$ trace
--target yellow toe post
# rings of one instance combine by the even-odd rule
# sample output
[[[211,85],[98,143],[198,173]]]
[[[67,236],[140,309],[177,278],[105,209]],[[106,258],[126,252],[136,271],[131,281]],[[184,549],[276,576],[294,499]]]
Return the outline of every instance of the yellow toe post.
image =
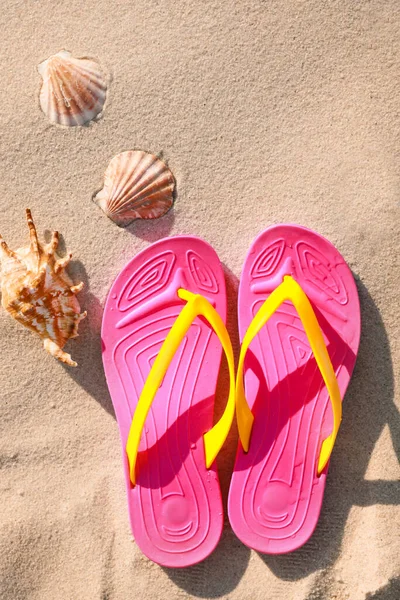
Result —
[[[230,388],[228,400],[223,414],[220,419],[211,430],[204,434],[205,457],[206,467],[210,468],[223,444],[229,432],[235,413],[235,385],[234,358],[230,338],[222,319],[207,299],[202,296],[180,288],[177,292],[179,298],[186,302],[166,338],[154,362],[143,388],[134,413],[127,441],[126,448],[130,472],[130,480],[134,487],[136,483],[136,465],[138,449],[143,428],[150,408],[159,387],[178,348],[195,318],[201,315],[206,319],[218,337],[224,350],[228,363],[230,379]]]
[[[249,326],[242,343],[236,379],[236,411],[240,438],[244,451],[248,451],[254,418],[246,401],[243,381],[244,375],[244,363],[246,354],[252,341],[269,319],[285,301],[291,301],[295,307],[299,315],[321,374],[329,393],[333,414],[333,429],[331,434],[322,442],[316,474],[320,475],[330,458],[340,424],[342,413],[342,405],[338,383],[335,374],[324,340],[323,335],[316,316],[309,300],[299,284],[290,276],[285,276],[283,281],[269,296],[257,312]]]

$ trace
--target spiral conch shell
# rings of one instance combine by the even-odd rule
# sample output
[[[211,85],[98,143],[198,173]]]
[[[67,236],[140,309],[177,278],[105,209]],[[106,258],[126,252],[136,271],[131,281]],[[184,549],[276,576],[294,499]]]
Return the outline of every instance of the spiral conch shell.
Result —
[[[36,229],[31,216],[31,211],[27,208],[26,213],[30,236],[30,245],[12,252],[0,235],[1,282],[2,306],[15,319],[40,336],[46,351],[61,361],[71,366],[78,366],[63,349],[69,338],[77,337],[79,323],[86,316],[86,312],[80,314],[80,307],[76,295],[83,288],[83,282],[75,286],[65,270],[71,258],[71,253],[61,260],[56,253],[59,241],[59,232],[53,232],[50,244],[42,245],[38,239]]]
[[[119,225],[127,225],[135,219],[154,219],[162,216],[172,207],[175,180],[170,170],[163,161],[156,156],[143,151],[125,151],[115,156],[109,164],[105,173],[103,189],[95,195],[94,200],[106,214],[112,220]]]
[[[98,64],[92,60],[86,59],[75,59],[68,51],[61,51],[40,64],[38,70],[43,79],[40,95],[40,105],[43,111],[52,122],[67,126],[79,126],[95,118],[102,110],[106,99],[107,85],[103,74]]]

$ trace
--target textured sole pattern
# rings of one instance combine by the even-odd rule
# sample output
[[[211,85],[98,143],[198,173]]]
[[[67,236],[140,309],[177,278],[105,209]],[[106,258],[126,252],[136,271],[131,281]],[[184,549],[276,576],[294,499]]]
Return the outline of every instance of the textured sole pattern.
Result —
[[[253,341],[245,363],[245,382],[246,396],[255,417],[249,451],[246,455],[239,446],[228,502],[229,517],[234,531],[245,544],[261,552],[274,554],[289,552],[303,545],[313,533],[320,514],[328,466],[318,478],[316,471],[321,444],[332,430],[332,415],[329,397],[300,320],[292,303],[285,302]],[[250,250],[245,263],[239,289],[239,327],[241,340],[254,316],[269,294],[282,282],[285,275],[292,275],[309,297],[321,326],[343,398],[354,367],[360,336],[360,314],[357,290],[350,270],[337,250],[326,240],[317,234],[302,227],[284,225],[270,228],[257,238]]]
[[[125,448],[133,413],[145,381],[164,340],[184,305],[177,295],[177,289],[181,287],[205,296],[226,320],[226,297],[223,271],[214,250],[202,240],[183,236],[157,242],[134,258],[119,275],[113,285],[106,304],[102,330],[104,367],[121,434],[131,527],[136,541],[144,553],[154,561],[166,566],[185,566],[199,562],[213,550],[221,535],[223,520],[219,484],[215,466],[208,471],[205,466],[203,434],[212,427],[214,398],[222,352],[220,344],[205,321],[197,317],[179,348],[161,385],[148,415],[140,444],[137,465],[137,484],[133,489],[130,484]]]

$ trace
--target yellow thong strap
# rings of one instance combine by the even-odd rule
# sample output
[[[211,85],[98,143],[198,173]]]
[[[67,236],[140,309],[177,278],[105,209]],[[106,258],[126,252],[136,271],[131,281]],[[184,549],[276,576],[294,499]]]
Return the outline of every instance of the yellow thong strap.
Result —
[[[290,276],[285,276],[283,281],[269,296],[260,308],[251,322],[242,342],[237,374],[236,387],[236,408],[239,434],[244,451],[248,452],[254,417],[247,403],[245,396],[243,376],[245,356],[253,339],[284,301],[290,300],[296,308],[302,323],[318,366],[329,393],[333,414],[333,432],[322,442],[317,471],[319,476],[330,458],[341,420],[342,412],[342,403],[338,384],[330,358],[324,341],[322,332],[313,309],[306,295],[298,283]]]
[[[205,460],[207,468],[211,466],[223,444],[229,432],[235,413],[235,382],[234,359],[230,338],[222,319],[207,299],[200,295],[194,294],[181,288],[177,291],[178,297],[187,302],[169,332],[158,354],[144,385],[134,413],[127,441],[126,448],[130,472],[130,479],[133,486],[136,482],[135,470],[140,439],[149,410],[159,387],[178,348],[195,318],[201,315],[206,319],[220,340],[228,362],[230,381],[230,391],[225,410],[219,421],[209,431],[204,434]]]

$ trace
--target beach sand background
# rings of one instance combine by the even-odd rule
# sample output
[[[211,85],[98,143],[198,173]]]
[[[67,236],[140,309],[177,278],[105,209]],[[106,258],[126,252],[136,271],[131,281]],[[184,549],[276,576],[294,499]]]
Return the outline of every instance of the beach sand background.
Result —
[[[74,258],[71,269],[74,279],[86,281],[79,300],[90,316],[81,326],[81,336],[67,346],[80,368],[66,368],[44,352],[38,339],[0,311],[0,599],[5,600],[100,600],[212,598],[239,600],[364,600],[396,600],[400,599],[399,472],[399,337],[400,85],[400,6],[397,0],[358,2],[315,0],[212,0],[207,2],[162,0],[2,1],[0,13],[0,156],[1,164],[0,231],[13,249],[27,243],[24,209],[30,206],[40,234],[58,228]],[[218,549],[205,562],[185,570],[163,569],[147,560],[135,545],[129,529],[118,431],[102,368],[99,332],[102,310],[109,286],[127,260],[150,243],[169,234],[197,234],[212,244],[226,267],[230,309],[229,328],[237,350],[235,298],[243,260],[253,238],[268,225],[289,221],[313,228],[334,242],[354,272],[361,300],[363,331],[358,362],[345,401],[343,423],[332,459],[323,509],[317,530],[308,544],[292,555],[270,557],[252,552],[237,540],[227,522]],[[136,148],[162,154],[178,179],[176,207],[161,220],[118,229],[91,201],[92,193],[101,187],[105,167],[116,152]],[[66,129],[50,124],[38,106],[40,79],[36,65],[61,49],[97,58],[111,79],[103,119],[86,127]],[[218,460],[225,502],[237,439],[233,430]],[[217,413],[224,402],[225,370],[217,398]]]

